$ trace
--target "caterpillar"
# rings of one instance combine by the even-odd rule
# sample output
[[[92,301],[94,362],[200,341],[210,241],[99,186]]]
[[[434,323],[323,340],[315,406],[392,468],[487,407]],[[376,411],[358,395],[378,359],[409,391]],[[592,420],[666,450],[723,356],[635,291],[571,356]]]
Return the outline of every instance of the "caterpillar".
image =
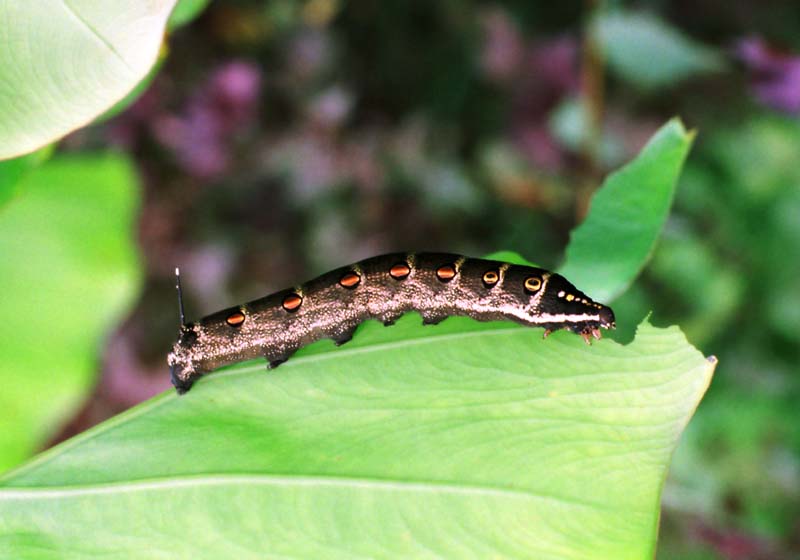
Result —
[[[595,302],[559,274],[539,268],[443,253],[394,253],[375,257],[328,272],[304,284],[208,315],[195,323],[185,324],[179,277],[178,286],[181,321],[179,336],[168,358],[172,383],[179,394],[186,393],[199,377],[224,365],[260,357],[266,358],[269,368],[277,367],[301,347],[324,338],[331,338],[337,346],[349,341],[358,325],[368,319],[376,319],[389,326],[406,312],[415,311],[422,316],[423,324],[435,324],[452,315],[468,316],[479,321],[508,320],[534,327],[543,327],[545,337],[556,329],[566,329],[581,335],[587,343],[601,337],[600,328],[615,329],[615,317],[611,308]]]

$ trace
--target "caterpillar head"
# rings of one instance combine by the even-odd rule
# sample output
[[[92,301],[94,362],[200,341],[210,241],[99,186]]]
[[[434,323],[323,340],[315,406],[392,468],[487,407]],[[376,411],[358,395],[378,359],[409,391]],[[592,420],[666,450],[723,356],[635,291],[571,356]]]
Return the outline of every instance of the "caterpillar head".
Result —
[[[564,328],[583,335],[586,339],[589,335],[600,338],[600,328],[611,329],[616,328],[614,312],[610,307],[594,301],[562,276],[554,273],[546,274],[540,277],[534,276],[525,280],[525,288],[531,295],[530,311],[536,322],[545,327],[548,331]]]
[[[194,350],[198,340],[198,333],[197,328],[194,324],[181,325],[179,337],[168,357],[168,362],[170,369],[171,382],[179,394],[183,394],[190,389],[198,375],[195,364]]]

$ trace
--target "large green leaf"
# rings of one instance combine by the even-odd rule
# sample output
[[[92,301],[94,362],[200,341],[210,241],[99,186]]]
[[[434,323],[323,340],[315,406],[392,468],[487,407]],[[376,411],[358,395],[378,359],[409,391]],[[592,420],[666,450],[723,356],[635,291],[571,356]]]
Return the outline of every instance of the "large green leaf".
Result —
[[[678,179],[695,134],[686,131],[678,119],[673,119],[658,131],[634,160],[608,177],[601,188],[593,197],[589,214],[584,222],[573,231],[566,253],[566,261],[559,271],[582,290],[598,301],[610,302],[627,288],[647,262],[669,213]]]
[[[0,133],[0,160],[32,151],[91,121],[121,99],[143,79],[156,60],[168,17],[176,0],[156,0],[144,2],[98,2],[90,0],[10,0],[0,2]]]
[[[41,446],[76,408],[90,390],[97,368],[97,352],[100,341],[118,319],[135,294],[139,276],[133,238],[133,222],[138,203],[136,178],[128,161],[118,156],[58,157],[27,173],[17,196],[0,211],[0,276],[2,283],[0,304],[0,472],[17,464]]]
[[[453,318],[436,327],[421,327],[419,316],[409,315],[388,330],[373,321],[364,325],[350,344],[337,350],[327,341],[313,345],[276,370],[267,373],[262,362],[240,364],[204,378],[185,396],[166,393],[53,449],[0,481],[0,556],[9,558],[127,556],[142,558],[338,558],[479,557],[652,559],[659,515],[660,494],[672,449],[709,383],[714,365],[688,344],[677,328],[659,329],[643,323],[634,342],[626,347],[607,339],[588,347],[578,336],[561,331],[544,341],[539,330]]]

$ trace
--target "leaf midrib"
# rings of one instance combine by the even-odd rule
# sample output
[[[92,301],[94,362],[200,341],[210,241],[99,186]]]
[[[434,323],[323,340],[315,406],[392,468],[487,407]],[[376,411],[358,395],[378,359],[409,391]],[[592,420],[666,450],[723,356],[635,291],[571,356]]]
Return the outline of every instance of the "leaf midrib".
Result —
[[[71,0],[62,0],[62,3],[65,8],[87,31],[90,35],[96,39],[131,73],[135,73],[134,69],[116,48],[111,41],[101,34],[75,7],[71,5]]]
[[[205,487],[244,486],[306,487],[316,489],[322,488],[343,489],[364,489],[372,491],[407,492],[490,497],[542,501],[575,507],[612,512],[618,509],[603,504],[519,488],[476,484],[450,483],[439,481],[384,479],[369,477],[275,474],[254,474],[206,473],[201,475],[183,475],[179,477],[164,477],[141,479],[134,481],[119,481],[104,483],[46,487],[0,487],[0,503],[22,499],[55,499],[164,490]],[[625,511],[631,511],[626,505]]]

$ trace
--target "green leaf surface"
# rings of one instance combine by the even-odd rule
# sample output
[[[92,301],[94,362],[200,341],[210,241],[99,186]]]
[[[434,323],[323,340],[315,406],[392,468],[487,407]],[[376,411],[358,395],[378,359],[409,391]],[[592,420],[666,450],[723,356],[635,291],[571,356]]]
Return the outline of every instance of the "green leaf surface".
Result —
[[[0,136],[0,159],[9,158],[35,150],[88,123],[121,99],[143,79],[156,60],[169,14],[176,0],[163,0],[144,2],[98,2],[89,0],[0,1]]]
[[[136,178],[128,161],[121,156],[58,157],[28,172],[16,196],[0,212],[0,276],[2,283],[0,302],[0,459],[0,472],[17,464],[43,445],[75,410],[91,389],[96,370],[99,343],[135,296],[138,284],[138,261],[133,239],[133,222],[138,204]]]
[[[609,176],[593,197],[589,213],[585,221],[573,231],[566,253],[566,261],[559,271],[579,288],[598,301],[609,302],[621,294],[634,280],[649,258],[669,213],[680,173],[695,134],[686,130],[678,119],[673,119],[658,131],[634,160]]]
[[[679,30],[653,15],[629,12],[615,12],[599,16],[593,23],[593,32],[598,38],[602,46],[610,68],[629,83],[648,89],[672,86],[689,77],[700,74],[719,71],[725,68],[724,59],[720,53],[687,37]]]
[[[185,397],[168,392],[53,449],[0,480],[0,556],[16,558],[126,556],[141,558],[428,558],[451,557],[566,559],[609,558],[614,560],[653,558],[660,494],[669,459],[680,434],[710,382],[714,364],[689,345],[677,328],[659,329],[643,323],[634,342],[626,347],[606,338],[590,347],[574,334],[559,331],[543,341],[540,330],[454,318],[434,327],[422,327],[418,316],[410,314],[388,329],[372,321],[364,324],[349,345],[335,350],[329,340],[310,346],[276,370],[266,372],[263,362],[242,363],[201,379]]]

